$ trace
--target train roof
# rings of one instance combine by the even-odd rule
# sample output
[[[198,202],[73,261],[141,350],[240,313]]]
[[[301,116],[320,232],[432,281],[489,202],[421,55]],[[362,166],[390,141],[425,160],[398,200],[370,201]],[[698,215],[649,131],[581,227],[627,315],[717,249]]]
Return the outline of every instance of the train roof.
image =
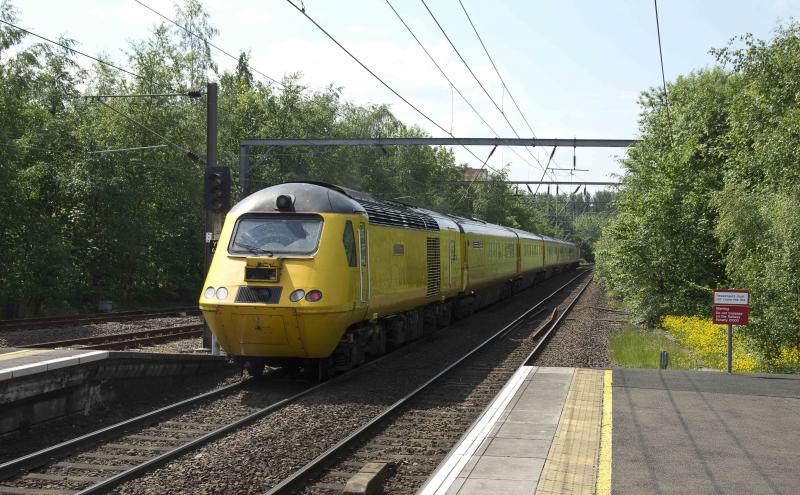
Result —
[[[261,213],[273,213],[277,211],[276,200],[279,195],[290,195],[294,201],[294,211],[302,213],[343,213],[347,214],[360,213],[365,214],[366,210],[360,203],[341,189],[320,183],[304,182],[289,182],[268,187],[251,194],[238,203],[231,209],[231,213],[244,213],[248,212]]]
[[[479,233],[548,241],[568,245],[575,244],[514,228],[492,224],[476,218],[466,218],[454,215],[444,214],[394,201],[378,199],[368,193],[324,182],[314,181],[298,181],[283,183],[260,190],[246,197],[231,209],[231,213],[260,212],[276,212],[276,198],[281,195],[291,195],[294,200],[294,212],[323,213],[366,214],[372,224],[431,231],[448,230],[462,230],[468,233]]]

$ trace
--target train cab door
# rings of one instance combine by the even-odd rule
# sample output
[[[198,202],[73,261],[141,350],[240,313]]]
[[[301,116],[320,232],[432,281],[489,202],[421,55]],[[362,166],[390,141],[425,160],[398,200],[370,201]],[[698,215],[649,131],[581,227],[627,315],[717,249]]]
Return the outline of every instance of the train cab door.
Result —
[[[370,279],[370,271],[368,245],[368,234],[365,222],[360,222],[358,228],[358,243],[359,247],[358,252],[359,257],[358,261],[359,271],[359,308],[366,310],[369,304],[371,294]]]

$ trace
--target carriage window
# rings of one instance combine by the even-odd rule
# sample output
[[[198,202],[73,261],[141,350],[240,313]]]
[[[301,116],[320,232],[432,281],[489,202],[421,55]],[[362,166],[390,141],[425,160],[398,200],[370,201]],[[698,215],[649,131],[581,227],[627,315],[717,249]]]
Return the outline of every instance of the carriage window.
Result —
[[[343,242],[348,264],[351,268],[357,266],[357,262],[356,247],[353,227],[352,222],[348,220],[346,223],[343,236]]]

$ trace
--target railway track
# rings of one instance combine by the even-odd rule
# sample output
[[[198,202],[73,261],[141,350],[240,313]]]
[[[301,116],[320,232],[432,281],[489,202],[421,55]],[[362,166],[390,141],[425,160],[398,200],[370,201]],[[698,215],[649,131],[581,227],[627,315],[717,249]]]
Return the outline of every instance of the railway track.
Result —
[[[146,319],[185,314],[199,314],[197,306],[184,306],[154,310],[139,310],[78,315],[32,318],[9,320],[0,320],[0,330],[20,330],[66,326],[74,326],[115,321],[125,321]]]
[[[222,437],[226,438],[268,416],[271,423],[279,411],[292,417],[286,406],[299,403],[303,397],[325,409],[326,395],[338,401],[346,401],[337,389],[352,385],[360,374],[372,379],[384,361],[401,359],[419,346],[428,345],[423,339],[326,382],[313,386],[306,383],[273,381],[280,390],[264,390],[263,382],[249,380],[246,402],[232,386],[218,393],[225,397],[198,397],[21,458],[0,466],[0,493],[40,495],[67,493],[105,493],[127,481],[146,476],[148,472],[197,449],[202,449],[193,459],[203,458],[202,446]],[[320,469],[340,456],[386,420],[392,418],[412,400],[416,400],[454,369],[495,341],[502,342],[508,352],[519,346],[519,336],[515,332],[521,325],[544,312],[549,301],[574,285],[586,272],[577,275],[478,346],[361,426],[355,431],[296,472],[282,481],[275,479],[273,493],[288,492],[320,476]],[[498,390],[514,369],[492,371]],[[450,388],[462,394],[469,394],[470,384],[450,383]],[[464,407],[464,411],[477,416],[484,407],[478,402]],[[289,422],[293,434],[314,436],[313,432]],[[486,365],[476,364],[471,367],[471,373],[477,376],[487,373]],[[430,444],[442,457],[448,450],[434,439]],[[273,454],[282,464],[288,462],[286,453],[277,448]],[[286,428],[285,418],[274,419],[276,429]],[[493,397],[490,389],[479,393],[486,403]],[[311,459],[295,444],[293,453],[302,458]],[[380,389],[397,394],[390,385],[379,383]],[[125,485],[119,488],[125,493],[138,493],[135,485],[126,492]],[[389,370],[397,380],[411,379]],[[243,452],[242,457],[251,461],[247,468],[258,465]],[[336,414],[329,410],[323,420],[327,421]],[[336,421],[337,426],[347,428],[348,422]],[[368,411],[375,408],[364,405],[356,409]],[[384,443],[393,443],[392,437],[384,435]],[[445,440],[455,442],[459,434]],[[290,432],[283,430],[282,436],[290,437]],[[318,448],[321,441],[310,440]],[[314,415],[306,415],[306,419],[314,420]],[[307,461],[294,464],[299,468]],[[369,393],[359,389],[358,394]]]
[[[132,348],[181,339],[201,336],[203,331],[203,324],[192,324],[179,326],[152,329],[114,334],[109,334],[82,338],[54,341],[30,344],[19,346],[27,348],[73,348],[107,350]]]
[[[388,483],[385,487],[388,493],[414,493],[473,421],[496,395],[518,368],[534,359],[591,282],[591,275],[566,306],[552,311],[546,320],[527,336],[528,346],[522,344],[512,333],[530,323],[531,319],[542,312],[545,304],[572,284],[582,273],[542,300],[466,354],[387,408],[365,424],[266,492],[270,495],[294,493],[341,493],[348,479],[355,475],[367,462],[387,462],[392,469]],[[497,366],[490,355],[484,356],[477,353],[492,345],[495,353],[500,349],[508,348],[508,357]]]
[[[10,461],[0,465],[0,494],[52,495],[82,493],[103,493],[122,481],[161,464],[172,458],[257,419],[320,386],[313,386],[283,377],[280,373],[272,373],[259,380],[251,379],[196,396]],[[247,400],[242,400],[242,394],[247,394]],[[266,390],[269,385],[275,389]]]
[[[270,373],[259,379],[251,379],[196,396],[10,461],[0,465],[0,494],[19,495],[58,495],[106,493],[121,483],[156,468],[177,457],[245,426],[324,387],[328,387],[352,376],[367,372],[392,355],[390,354],[369,362],[357,369],[328,381],[314,385],[291,379],[280,381],[281,371]],[[235,393],[242,391],[261,396],[263,407],[255,407],[259,400],[249,396],[246,401],[231,399]],[[406,346],[407,351],[425,342],[418,341]],[[263,390],[275,385],[278,390]],[[220,416],[208,411],[220,411]],[[221,422],[227,415],[229,422]]]

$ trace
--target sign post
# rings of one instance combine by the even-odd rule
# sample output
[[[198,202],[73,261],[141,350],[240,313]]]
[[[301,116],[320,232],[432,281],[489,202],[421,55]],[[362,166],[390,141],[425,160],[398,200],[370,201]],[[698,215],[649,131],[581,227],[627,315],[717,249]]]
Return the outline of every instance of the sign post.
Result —
[[[713,293],[713,324],[727,324],[727,372],[732,374],[732,328],[734,324],[739,325],[747,325],[749,314],[749,305],[750,291],[746,290],[715,290]]]

